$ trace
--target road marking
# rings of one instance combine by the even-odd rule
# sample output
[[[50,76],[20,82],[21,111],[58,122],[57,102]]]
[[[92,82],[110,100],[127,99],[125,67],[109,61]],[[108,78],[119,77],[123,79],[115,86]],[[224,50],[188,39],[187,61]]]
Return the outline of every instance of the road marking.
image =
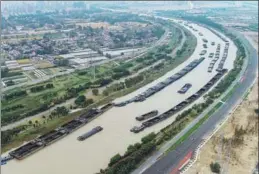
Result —
[[[226,103],[221,100],[219,101],[223,104],[224,104]]]

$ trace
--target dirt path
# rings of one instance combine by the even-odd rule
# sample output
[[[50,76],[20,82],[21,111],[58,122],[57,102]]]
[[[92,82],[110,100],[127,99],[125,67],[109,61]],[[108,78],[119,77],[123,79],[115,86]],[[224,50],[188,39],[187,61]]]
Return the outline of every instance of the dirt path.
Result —
[[[232,174],[239,174],[252,173],[258,161],[258,115],[255,111],[255,109],[258,109],[258,80],[254,86],[251,92],[241,105],[233,114],[229,119],[222,127],[207,143],[202,149],[195,164],[188,170],[187,174],[200,174],[205,173],[207,174],[212,173],[210,169],[210,162],[218,162],[224,172]]]

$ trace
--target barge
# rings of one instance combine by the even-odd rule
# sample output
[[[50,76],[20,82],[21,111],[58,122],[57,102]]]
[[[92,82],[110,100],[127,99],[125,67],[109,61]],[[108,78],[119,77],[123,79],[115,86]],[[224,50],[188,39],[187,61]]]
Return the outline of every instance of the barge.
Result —
[[[142,125],[138,127],[136,126],[135,126],[131,129],[130,130],[131,132],[136,133],[140,132],[140,131],[144,130],[145,127]]]
[[[221,71],[222,70],[227,57],[228,56],[229,42],[226,42],[225,47],[224,49],[222,58],[219,64],[218,65],[218,69],[217,67],[216,71]]]
[[[21,160],[30,155],[43,148],[44,147],[43,143],[35,140],[34,140],[30,142],[29,142],[15,150],[11,151],[9,154],[10,156],[16,159]]]
[[[110,106],[111,108],[111,104],[107,104],[100,109],[90,109],[85,113],[81,114],[79,117],[72,120],[60,126],[59,128],[52,130],[49,132],[36,138],[33,140],[25,144],[10,152],[9,153],[10,157],[13,158],[20,160],[25,158],[26,157],[51,144],[55,142],[81,127],[86,124],[90,121],[106,111]]]
[[[192,84],[188,83],[184,85],[178,92],[178,93],[183,94],[184,94],[191,88]]]
[[[198,55],[205,55],[207,52],[207,50],[202,50],[200,54]]]
[[[103,130],[104,129],[100,126],[98,126],[94,128],[90,131],[82,135],[77,138],[79,141],[83,141],[88,138],[99,132]]]
[[[113,104],[115,105],[113,106],[120,107],[124,106],[127,104],[133,102],[141,102],[145,100],[147,98],[153,95],[161,90],[172,83],[181,78],[185,75],[191,71],[201,63],[205,58],[206,57],[201,57],[201,58],[194,60],[190,63],[184,68],[177,73],[163,81],[151,87],[142,93],[136,96],[129,100],[122,102]],[[204,51],[206,51],[205,49]]]
[[[136,133],[137,133],[144,130],[146,128],[154,125],[170,117],[178,112],[182,110],[196,100],[212,87],[227,71],[227,69],[223,69],[217,73],[210,81],[194,94],[189,97],[185,100],[181,102],[172,108],[165,112],[148,120],[144,122],[138,127],[139,126],[135,126],[129,131]]]
[[[208,40],[204,38],[202,39],[205,44],[206,42],[207,44]]]
[[[99,109],[101,112],[104,112],[112,108],[113,106],[113,104],[111,103],[109,103],[103,106]]]
[[[213,58],[214,54],[215,53],[209,53],[209,58]]]
[[[136,117],[136,120],[141,121],[142,121],[155,116],[158,114],[158,110],[153,110],[153,111],[146,113],[140,116]]]

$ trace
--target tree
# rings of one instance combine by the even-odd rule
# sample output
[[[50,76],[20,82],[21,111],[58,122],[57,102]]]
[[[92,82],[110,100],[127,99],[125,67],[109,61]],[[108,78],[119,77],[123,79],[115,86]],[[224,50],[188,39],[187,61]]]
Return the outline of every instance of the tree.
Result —
[[[28,123],[30,124],[28,125],[32,125],[32,121],[30,119]]]
[[[87,106],[95,102],[94,101],[93,99],[87,99],[84,104],[86,105],[84,106]]]
[[[52,84],[48,84],[47,83],[46,88],[53,88],[55,86]]]
[[[84,105],[86,101],[86,97],[83,95],[81,95],[77,97],[75,101],[75,104],[78,105]]]
[[[214,164],[213,161],[210,165],[211,171],[214,173],[220,173],[220,169],[222,167],[218,164],[220,163],[215,162]]]
[[[103,93],[104,96],[108,96],[109,94],[108,90],[104,90]]]
[[[65,106],[60,106],[62,107],[57,107],[55,110],[57,115],[62,115],[63,116],[67,115],[69,111],[68,110]]]
[[[11,86],[15,84],[12,80],[10,80],[4,83],[8,86]]]
[[[39,123],[38,120],[35,120],[35,124],[36,126],[40,124]]]
[[[92,90],[92,92],[96,97],[99,93],[99,90],[95,88],[95,89]]]
[[[117,154],[111,158],[110,161],[109,166],[111,166],[117,162],[122,158],[120,154]]]

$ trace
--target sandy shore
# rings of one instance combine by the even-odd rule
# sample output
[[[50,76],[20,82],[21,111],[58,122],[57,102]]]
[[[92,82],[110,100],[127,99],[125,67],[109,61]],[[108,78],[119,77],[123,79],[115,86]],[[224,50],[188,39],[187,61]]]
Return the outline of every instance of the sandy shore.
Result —
[[[143,102],[139,103],[133,103],[121,108],[113,108],[105,113],[101,116],[68,136],[26,158],[22,161],[12,160],[2,167],[2,174],[69,174],[73,173],[78,174],[91,174],[97,172],[102,168],[105,168],[109,162],[110,158],[117,153],[123,154],[125,151],[128,145],[133,144],[140,141],[142,137],[153,131],[157,132],[164,127],[172,123],[176,116],[174,116],[156,125],[146,129],[138,134],[131,133],[129,130],[134,126],[141,124],[135,120],[136,116],[151,111],[149,110],[157,109],[160,113],[165,111],[187,98],[198,90],[216,74],[215,68],[216,70],[219,60],[216,64],[212,73],[207,73],[207,69],[212,59],[208,58],[208,53],[216,51],[216,46],[219,42],[221,45],[220,59],[222,57],[224,46],[223,41],[208,30],[195,24],[191,25],[205,35],[201,38],[196,31],[190,30],[197,38],[197,46],[192,56],[185,62],[162,77],[140,89],[128,95],[118,99],[117,101],[124,100],[132,97],[159,82],[174,74],[183,68],[194,59],[200,58],[199,53],[203,50],[202,45],[203,43],[202,38],[206,37],[209,42],[206,56],[206,59],[191,72],[178,81],[165,88],[161,91]],[[77,141],[77,137],[96,126],[102,126],[104,130],[88,139],[82,142]],[[233,62],[236,55],[236,48],[231,41],[230,43],[229,52],[225,65],[229,70],[233,67]],[[176,92],[186,83],[192,83],[192,87],[186,94],[181,95]],[[215,46],[210,45],[211,40],[215,42]],[[202,101],[201,97],[196,103]]]

